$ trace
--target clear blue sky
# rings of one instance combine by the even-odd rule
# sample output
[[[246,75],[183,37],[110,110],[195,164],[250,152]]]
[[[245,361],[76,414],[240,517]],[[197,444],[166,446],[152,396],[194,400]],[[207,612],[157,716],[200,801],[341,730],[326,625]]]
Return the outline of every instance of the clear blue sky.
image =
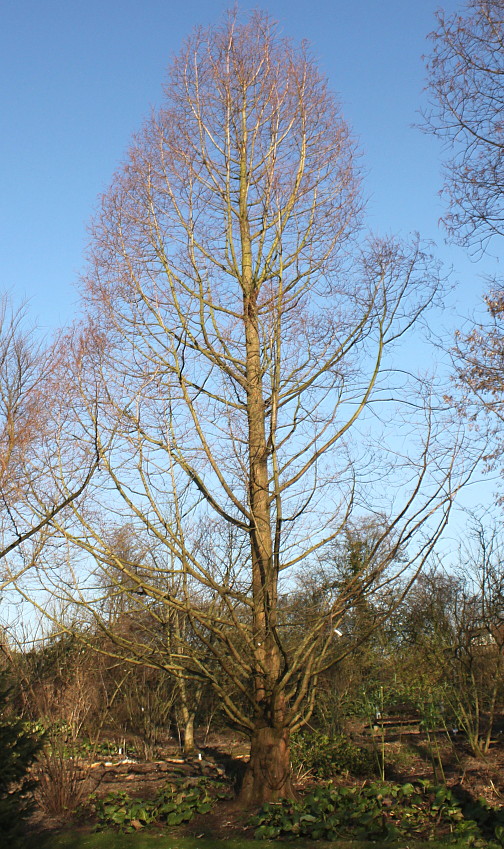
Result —
[[[27,297],[42,327],[51,328],[72,319],[77,298],[74,286],[84,266],[83,253],[87,239],[86,228],[100,192],[105,190],[134,132],[150,109],[161,101],[161,85],[170,59],[194,25],[212,23],[231,4],[221,0],[34,0],[3,0],[0,15],[1,113],[0,154],[0,290],[10,290],[16,301]],[[454,267],[459,284],[453,305],[461,314],[472,311],[484,288],[480,279],[484,266],[469,264],[462,249],[446,248],[437,223],[443,209],[437,194],[440,187],[440,144],[412,127],[425,100],[422,55],[428,48],[425,35],[433,28],[436,0],[280,0],[258,4],[279,21],[285,34],[297,40],[307,38],[333,90],[337,92],[363,151],[370,224],[377,232],[406,234],[415,230],[439,243],[438,254]],[[444,7],[452,12],[462,5],[454,0],[446,0]],[[245,1],[240,5],[246,9],[259,5]]]

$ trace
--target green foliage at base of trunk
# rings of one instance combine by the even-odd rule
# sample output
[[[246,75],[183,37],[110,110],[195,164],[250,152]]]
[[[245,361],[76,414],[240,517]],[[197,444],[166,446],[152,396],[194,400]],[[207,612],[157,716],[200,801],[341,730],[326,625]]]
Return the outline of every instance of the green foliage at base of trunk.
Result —
[[[401,785],[375,782],[359,787],[320,786],[298,802],[283,800],[277,803],[264,805],[250,823],[256,827],[255,836],[261,839],[275,839],[279,837],[330,840],[345,838],[356,838],[362,840],[396,840],[402,837],[415,840],[427,840],[450,837],[458,842],[462,839],[473,846],[483,839],[495,841],[497,845],[504,845],[504,811],[490,806],[482,799],[469,804],[462,804],[450,789],[444,786],[436,786],[425,780]]]
[[[227,798],[228,793],[223,784],[206,779],[199,781],[170,782],[163,787],[153,800],[144,800],[132,798],[123,792],[112,793],[103,799],[92,798],[92,808],[97,820],[97,828],[115,828],[127,832],[139,831],[145,827],[157,823],[163,823],[169,826],[176,826],[190,821],[194,815],[207,813],[211,808],[216,798]]]

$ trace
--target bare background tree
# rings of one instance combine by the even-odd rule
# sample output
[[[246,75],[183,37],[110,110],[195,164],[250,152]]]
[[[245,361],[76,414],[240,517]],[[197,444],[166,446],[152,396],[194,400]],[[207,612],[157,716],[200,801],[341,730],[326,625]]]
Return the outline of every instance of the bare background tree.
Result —
[[[483,519],[469,516],[466,534],[449,569],[445,568],[441,558],[436,558],[418,579],[398,613],[395,664],[405,692],[416,693],[419,702],[431,708],[433,722],[439,727],[449,722],[450,730],[462,733],[474,757],[486,757],[501,717],[504,676],[504,648],[502,542],[497,523],[490,527],[487,515]]]
[[[439,284],[437,267],[415,240],[409,245],[362,236],[356,149],[337,105],[307,51],[282,38],[268,16],[254,12],[243,23],[233,11],[221,25],[194,33],[171,65],[164,106],[145,123],[105,198],[94,226],[85,290],[86,322],[65,340],[66,372],[76,380],[60,411],[60,465],[54,469],[56,489],[71,492],[77,466],[99,453],[100,467],[84,493],[50,521],[54,536],[45,549],[47,588],[64,604],[80,607],[90,628],[100,627],[113,640],[118,657],[167,669],[182,680],[211,683],[232,723],[251,737],[251,755],[240,798],[245,805],[291,795],[289,736],[312,715],[319,678],[342,656],[335,629],[367,592],[383,590],[402,573],[407,587],[442,533],[459,480],[453,476],[457,449],[446,422],[435,414],[431,381],[406,376],[389,356],[434,300]],[[282,601],[297,576],[317,568],[345,538],[345,528],[370,514],[381,518],[353,572],[326,583],[321,597],[295,637],[291,610]],[[135,629],[121,634],[110,628],[110,595],[136,611]],[[117,545],[117,533],[127,526],[133,543],[127,551]],[[383,620],[399,600],[391,595]]]
[[[500,0],[468,0],[462,14],[447,15],[443,10],[437,13],[438,27],[430,36],[433,48],[427,60],[432,107],[426,116],[427,129],[444,139],[452,155],[446,162],[444,193],[450,207],[444,220],[450,235],[461,244],[483,247],[493,235],[502,235],[504,231],[504,137],[502,124],[504,56],[504,3]]]
[[[468,0],[462,14],[447,15],[441,11],[437,14],[438,28],[431,35],[433,49],[427,60],[432,107],[426,117],[426,129],[441,137],[446,143],[451,154],[446,163],[444,194],[448,202],[448,211],[444,220],[449,234],[453,239],[477,252],[485,249],[491,240],[498,251],[504,230],[504,137],[503,126],[504,92],[504,3],[500,0]],[[490,280],[486,303],[489,319],[476,322],[468,333],[458,333],[455,353],[455,364],[458,383],[463,392],[461,409],[474,420],[485,421],[490,440],[487,458],[491,466],[499,465],[502,452],[502,433],[504,374],[502,367],[504,295],[502,279]]]
[[[57,443],[58,423],[55,418],[56,399],[67,395],[68,383],[62,376],[58,344],[43,344],[24,307],[15,308],[5,295],[0,302],[0,562],[0,589],[4,589],[34,564],[47,536],[51,534],[50,520],[83,493],[97,465],[96,451],[87,464],[75,463],[73,479],[69,478],[63,489],[55,485],[54,466],[60,466],[62,459]]]

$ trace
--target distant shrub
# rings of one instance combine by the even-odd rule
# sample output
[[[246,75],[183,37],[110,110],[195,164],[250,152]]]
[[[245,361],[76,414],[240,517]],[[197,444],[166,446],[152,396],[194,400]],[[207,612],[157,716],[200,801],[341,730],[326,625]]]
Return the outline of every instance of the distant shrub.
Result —
[[[50,734],[50,739],[41,754],[37,766],[37,785],[36,795],[38,806],[45,814],[57,819],[66,819],[82,805],[96,786],[96,781],[92,781],[92,772],[89,764],[80,760],[77,747],[74,752],[54,734]]]
[[[312,732],[293,735],[291,739],[291,753],[292,765],[295,772],[308,771],[318,778],[327,779],[337,774],[349,773],[355,776],[368,776],[376,773],[376,763],[372,752],[356,745],[350,738],[343,734],[332,736]]]

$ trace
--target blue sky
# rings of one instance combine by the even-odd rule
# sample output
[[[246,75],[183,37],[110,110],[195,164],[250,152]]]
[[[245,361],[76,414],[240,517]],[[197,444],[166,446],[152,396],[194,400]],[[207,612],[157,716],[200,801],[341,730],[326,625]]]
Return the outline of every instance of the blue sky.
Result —
[[[0,22],[2,132],[0,136],[0,290],[9,290],[16,300],[29,299],[32,312],[42,327],[49,329],[72,320],[77,304],[76,282],[83,269],[87,227],[100,193],[105,190],[142,118],[161,100],[161,86],[170,59],[194,25],[213,23],[230,4],[216,0],[3,0]],[[283,32],[296,40],[307,38],[332,89],[337,92],[362,149],[370,227],[379,232],[407,234],[415,230],[438,243],[438,255],[453,267],[457,287],[444,320],[452,327],[477,306],[484,287],[480,277],[492,262],[470,263],[464,251],[443,245],[444,237],[437,224],[443,209],[438,194],[441,182],[440,143],[412,127],[425,100],[422,54],[428,50],[426,35],[434,27],[435,0],[311,0],[271,0],[262,4],[281,25]],[[443,5],[450,12],[462,7],[460,3],[448,0]],[[242,8],[255,8],[256,3],[242,2]]]

